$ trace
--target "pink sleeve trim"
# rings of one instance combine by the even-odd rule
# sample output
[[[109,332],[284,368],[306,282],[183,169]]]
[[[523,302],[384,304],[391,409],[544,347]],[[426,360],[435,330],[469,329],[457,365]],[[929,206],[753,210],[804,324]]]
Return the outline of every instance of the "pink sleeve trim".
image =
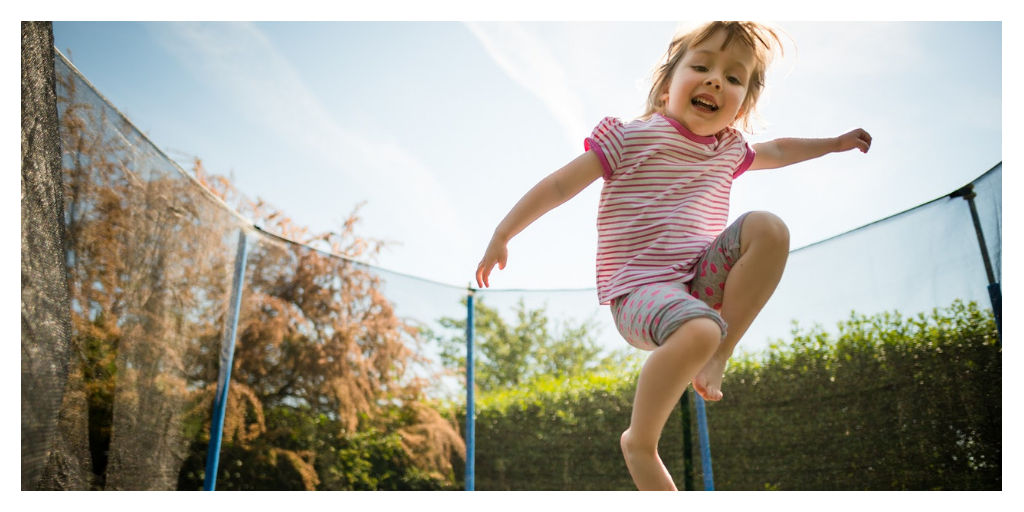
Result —
[[[612,175],[612,168],[598,142],[591,137],[585,138],[585,150],[593,150],[599,158],[604,170],[603,178],[607,181],[611,179]]]
[[[752,164],[756,154],[752,147],[747,143],[745,143],[746,149],[746,154],[738,169],[733,175],[733,179],[737,178],[749,169]]]

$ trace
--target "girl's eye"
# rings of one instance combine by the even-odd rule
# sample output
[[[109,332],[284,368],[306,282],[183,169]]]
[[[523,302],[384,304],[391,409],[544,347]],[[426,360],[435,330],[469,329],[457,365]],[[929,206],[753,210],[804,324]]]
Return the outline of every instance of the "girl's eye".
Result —
[[[707,67],[699,65],[694,65],[696,66],[692,66],[692,68],[696,71],[701,72],[705,72],[709,69]]]
[[[729,82],[736,85],[741,85],[741,82],[737,77],[731,76],[729,77],[728,78]]]

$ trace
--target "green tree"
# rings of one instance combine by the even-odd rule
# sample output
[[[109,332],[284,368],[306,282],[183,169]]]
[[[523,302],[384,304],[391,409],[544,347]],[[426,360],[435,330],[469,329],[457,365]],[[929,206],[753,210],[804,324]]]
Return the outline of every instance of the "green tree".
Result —
[[[203,482],[231,278],[239,213],[274,234],[301,244],[279,243],[274,237],[252,236],[224,423],[218,488],[275,489],[410,489],[445,488],[454,480],[452,464],[466,454],[453,417],[445,417],[426,393],[427,380],[411,372],[425,360],[418,354],[419,332],[396,315],[376,272],[350,260],[374,258],[382,243],[356,234],[358,208],[334,231],[313,234],[267,203],[244,196],[227,177],[207,173],[196,158],[192,178],[186,177],[64,63],[57,62],[66,232],[65,245],[72,328],[72,357],[58,427],[39,488],[115,490],[197,489]]]
[[[481,391],[488,392],[514,388],[533,381],[542,376],[559,377],[576,375],[599,368],[615,366],[628,356],[622,350],[603,357],[595,339],[597,327],[591,318],[579,323],[553,321],[548,315],[546,306],[531,310],[521,298],[514,310],[515,323],[503,319],[496,309],[487,306],[482,298],[474,300],[475,382]],[[436,341],[441,349],[441,362],[447,368],[464,375],[466,362],[466,319],[443,317],[437,321],[450,334],[446,335],[427,331],[427,337]]]
[[[869,316],[853,314],[833,331],[795,326],[791,340],[779,340],[770,351],[742,354],[731,362],[726,374],[727,390],[724,401],[706,403],[716,490],[1002,490],[1002,347],[992,312],[958,300],[949,307],[911,317],[885,312]],[[520,388],[480,395],[475,404],[475,488],[479,490],[634,490],[619,447],[620,434],[629,425],[638,366],[625,366],[617,372],[590,372],[565,378],[540,378]],[[678,412],[672,413],[657,447],[667,468],[680,485],[685,471],[683,433]]]

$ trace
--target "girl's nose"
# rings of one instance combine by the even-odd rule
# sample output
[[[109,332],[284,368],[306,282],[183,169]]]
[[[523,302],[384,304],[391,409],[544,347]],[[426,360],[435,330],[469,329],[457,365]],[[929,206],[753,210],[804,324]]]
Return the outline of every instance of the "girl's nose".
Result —
[[[706,80],[706,85],[714,87],[717,91],[721,89],[721,85],[719,81],[718,80],[713,78],[710,78]]]

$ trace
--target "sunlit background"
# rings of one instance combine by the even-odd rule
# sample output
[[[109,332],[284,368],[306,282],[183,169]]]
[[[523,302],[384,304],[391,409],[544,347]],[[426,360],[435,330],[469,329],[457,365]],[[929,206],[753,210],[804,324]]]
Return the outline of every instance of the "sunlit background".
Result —
[[[359,235],[393,242],[374,263],[385,269],[453,286],[468,286],[494,226],[533,184],[583,152],[583,140],[605,115],[629,119],[639,115],[650,85],[650,75],[680,23],[285,23],[214,23],[54,22],[55,44],[107,98],[186,170],[199,157],[209,173],[230,174],[242,192],[269,202],[315,233],[333,229],[361,202]],[[829,137],[862,126],[873,135],[871,152],[831,155],[787,168],[747,173],[734,184],[730,220],[751,209],[777,213],[789,225],[794,250],[948,194],[1002,161],[1002,24],[997,22],[861,23],[779,23],[794,42],[770,75],[759,111],[768,125],[749,139],[756,142],[778,137]],[[511,242],[508,267],[490,276],[495,289],[569,289],[594,287],[595,217],[599,181],[571,201],[542,218]],[[597,308],[596,293],[582,296],[587,308]]]
[[[584,138],[605,115],[629,119],[640,114],[651,72],[680,23],[365,23],[164,23],[56,21],[53,25],[55,44],[102,94],[186,171],[198,157],[210,173],[229,175],[244,194],[264,199],[313,232],[332,230],[361,202],[359,235],[393,242],[373,263],[384,282],[382,291],[411,325],[431,325],[443,316],[463,319],[465,291],[493,228],[529,187],[582,152]],[[871,153],[832,155],[785,169],[747,173],[733,186],[731,220],[749,210],[768,210],[782,217],[791,230],[794,252],[778,292],[740,344],[741,351],[768,348],[768,336],[785,337],[788,318],[837,324],[853,304],[863,314],[899,309],[908,314],[961,297],[988,308],[983,267],[965,201],[943,198],[997,166],[979,185],[982,220],[1004,292],[1013,339],[1016,162],[1013,147],[1019,101],[1012,91],[1003,99],[1001,82],[1015,83],[1019,23],[1009,22],[847,23],[779,22],[795,42],[770,76],[760,111],[768,126],[750,137],[751,143],[778,137],[828,137],[862,126],[875,138]],[[512,242],[509,268],[491,274],[493,288],[475,297],[507,315],[520,298],[549,312],[555,323],[599,315],[597,342],[605,349],[627,349],[594,292],[595,214],[600,183],[537,222]],[[153,462],[175,457],[146,448],[152,440],[182,437],[163,416],[121,415],[109,453],[127,454],[146,464],[82,473],[157,481],[142,469],[202,467],[198,443],[190,448],[192,466]],[[534,7],[550,17],[596,16],[629,19],[623,8],[656,19],[694,13],[689,4],[669,4],[655,12],[645,2],[589,5],[576,11],[548,2]],[[932,377],[957,388],[927,385],[927,394],[986,408],[1006,383],[1015,388],[1011,371],[992,389],[984,377],[973,382],[982,394],[967,394],[952,372],[937,371]],[[23,15],[21,19],[167,17],[189,19],[182,4],[148,6],[160,13],[104,12],[97,4],[57,5],[61,16]],[[933,404],[912,384],[894,399],[878,388],[840,380],[841,402]],[[455,14],[442,5],[408,8],[378,2],[376,17],[494,18],[476,11]],[[1002,162],[1007,159],[1010,281],[1001,277],[1001,199]],[[160,386],[141,387],[121,378],[114,401],[121,412],[144,391],[166,394]],[[884,443],[865,442],[852,458],[826,446],[827,459],[892,465],[893,458],[858,458]],[[274,18],[210,4],[195,10],[207,18]],[[736,425],[737,439],[749,440],[747,421],[752,413],[765,430],[783,431],[757,408]],[[116,417],[111,410],[75,425],[71,440],[92,439],[91,425]],[[876,5],[829,5],[837,17],[869,17]],[[1012,453],[1014,437],[998,438],[1000,422],[1016,416],[1011,408],[984,442]],[[304,11],[300,3],[284,5],[290,18],[336,17],[338,12]],[[134,161],[166,168],[143,140]],[[935,452],[944,457],[964,448],[945,433]],[[984,1],[970,5],[971,16],[998,19]],[[751,8],[784,18],[788,6],[762,3]],[[716,454],[743,453],[736,443],[715,441]],[[904,14],[941,17],[942,4]],[[174,393],[153,402],[175,415]],[[574,428],[568,451],[587,453]],[[85,412],[84,405],[55,397],[63,409]],[[877,286],[889,269],[889,250],[898,278]],[[445,388],[458,401],[466,390],[456,382]],[[216,339],[187,341],[215,352]],[[817,243],[873,222],[872,226],[823,244]],[[273,244],[269,237],[254,235],[254,248]],[[147,361],[121,351],[127,366]],[[874,222],[942,197],[887,222]],[[170,379],[193,379],[176,368],[168,373]],[[23,410],[23,487],[25,479],[25,414]],[[830,425],[842,417],[816,411]],[[885,413],[865,415],[888,425]],[[820,472],[819,461],[799,468]],[[206,225],[198,231],[217,233],[218,226]],[[140,142],[127,127],[125,141]],[[22,389],[26,373],[23,335]],[[715,474],[729,475],[726,462]],[[724,441],[727,427],[713,433]],[[805,439],[789,431],[799,447]],[[171,499],[156,506],[178,507]]]

